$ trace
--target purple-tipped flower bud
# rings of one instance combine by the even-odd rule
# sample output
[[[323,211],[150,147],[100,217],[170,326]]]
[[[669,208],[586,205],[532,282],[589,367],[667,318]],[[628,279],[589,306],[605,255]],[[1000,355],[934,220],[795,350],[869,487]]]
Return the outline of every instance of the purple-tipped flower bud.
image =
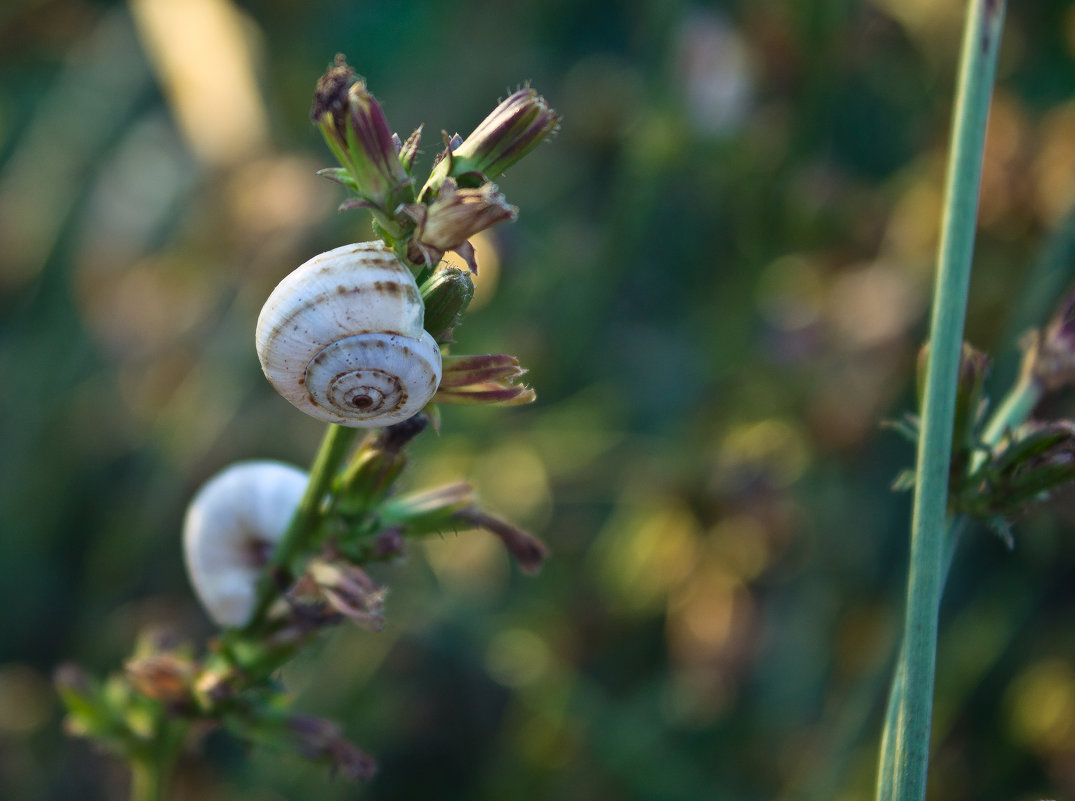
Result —
[[[506,354],[488,354],[480,355],[442,356],[442,380],[432,402],[462,405],[488,404],[502,406],[522,405],[536,400],[536,394],[532,388],[514,382],[527,371],[521,367],[517,358]]]
[[[470,273],[454,267],[447,267],[436,272],[420,286],[420,290],[425,307],[424,326],[427,332],[440,344],[452,342],[454,329],[461,323],[463,314],[474,297],[474,284]]]
[[[393,133],[378,102],[368,91],[364,81],[356,76],[340,55],[318,83],[310,116],[322,132],[326,142],[349,174],[361,199],[347,203],[344,207],[369,206],[388,215],[394,213],[397,205],[407,199],[401,191],[409,183],[409,176],[401,161]]]
[[[457,148],[447,149],[427,185],[435,186],[446,177],[458,178],[476,173],[479,177],[478,182],[495,179],[557,129],[559,117],[533,88],[524,88],[515,92],[497,106]]]
[[[436,264],[447,250],[455,250],[461,254],[473,272],[478,272],[473,249],[466,240],[473,235],[506,220],[514,220],[517,215],[517,208],[509,204],[493,183],[474,189],[459,189],[454,179],[446,179],[436,199],[431,204],[412,204],[403,208],[417,226],[407,254],[414,263]]]

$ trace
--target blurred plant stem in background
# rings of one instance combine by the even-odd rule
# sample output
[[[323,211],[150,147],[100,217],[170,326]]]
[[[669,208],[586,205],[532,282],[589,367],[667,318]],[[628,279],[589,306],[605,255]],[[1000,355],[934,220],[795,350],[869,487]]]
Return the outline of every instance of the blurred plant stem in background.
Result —
[[[948,492],[957,384],[974,245],[985,138],[1004,14],[1004,0],[969,0],[967,11],[949,164],[929,342],[929,354],[919,438],[904,637],[895,676],[898,700],[894,715],[886,718],[881,749],[877,795],[879,801],[919,801],[925,797],[935,676],[938,616],[942,591],[948,521]]]

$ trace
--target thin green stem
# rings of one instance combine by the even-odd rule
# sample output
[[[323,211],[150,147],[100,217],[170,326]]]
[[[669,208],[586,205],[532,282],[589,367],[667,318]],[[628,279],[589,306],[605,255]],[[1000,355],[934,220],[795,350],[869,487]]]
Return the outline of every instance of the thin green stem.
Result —
[[[985,135],[1004,11],[1004,0],[969,0],[963,44],[952,138],[953,148],[949,165],[929,342],[930,358],[927,370],[916,469],[916,481],[904,639],[903,681],[897,711],[882,739],[894,749],[891,782],[881,777],[879,797],[896,801],[922,801],[925,796],[935,672],[938,618],[948,517],[947,498],[957,380],[972,259]]]
[[[988,448],[995,447],[1008,432],[1027,421],[1044,392],[1040,382],[1025,374],[1008,393],[987,422],[983,430],[982,444]],[[895,760],[895,733],[897,725],[897,713],[903,697],[906,673],[907,651],[901,641],[887,702],[881,747],[881,755],[878,775],[877,798],[881,801],[889,801],[892,797]],[[952,522],[945,537],[941,579],[941,593],[943,591],[966,520],[960,516]],[[985,452],[979,452],[970,468],[972,473],[985,457]]]
[[[274,549],[272,558],[258,586],[258,601],[249,628],[255,628],[260,625],[265,614],[280,591],[278,581],[282,573],[286,580],[292,561],[307,548],[321,521],[322,502],[358,433],[356,429],[330,424],[325,433],[311,469],[306,491],[283,537]]]
[[[1024,374],[1013,389],[1007,395],[985,426],[982,436],[982,444],[990,448],[999,444],[1008,432],[1025,422],[1044,394],[1044,389],[1040,382],[1029,374]],[[972,472],[979,466],[987,454],[980,452],[971,467]]]
[[[131,771],[131,801],[162,801],[166,798],[167,782],[171,759],[151,756],[133,758],[130,763]]]

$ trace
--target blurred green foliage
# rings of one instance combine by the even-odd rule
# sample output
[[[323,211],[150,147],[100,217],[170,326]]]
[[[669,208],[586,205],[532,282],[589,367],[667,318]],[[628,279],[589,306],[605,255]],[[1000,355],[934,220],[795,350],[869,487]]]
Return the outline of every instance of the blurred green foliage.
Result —
[[[858,799],[871,797],[880,711],[902,602],[909,500],[887,486],[913,456],[905,442],[877,427],[913,404],[913,366],[928,304],[962,5],[954,0],[743,0],[693,5],[676,2],[373,2],[10,0],[0,8],[0,707],[0,797],[24,800],[125,798],[123,769],[64,736],[48,675],[64,659],[104,672],[118,668],[143,625],[163,625],[197,641],[212,633],[183,576],[178,535],[185,502],[205,478],[238,458],[271,457],[307,465],[321,430],[277,396],[259,374],[252,337],[258,309],[277,281],[312,254],[370,234],[366,217],[333,212],[343,192],[312,174],[332,161],[306,115],[314,81],[338,51],[363,74],[402,136],[425,122],[427,165],[444,130],[466,134],[508,89],[529,80],[563,116],[562,133],[499,181],[522,215],[479,248],[478,308],[457,333],[460,351],[518,353],[540,400],[520,410],[445,409],[443,433],[418,443],[408,484],[472,479],[489,505],[546,538],[555,556],[536,580],[517,576],[491,539],[472,532],[432,543],[375,575],[391,587],[386,632],[340,632],[283,673],[301,709],[342,721],[347,734],[381,759],[381,776],[357,791],[303,763],[212,736],[182,764],[176,799]],[[1030,799],[1075,795],[1075,554],[1070,496],[1017,523],[1013,553],[984,531],[969,531],[951,577],[942,622],[931,793],[940,799]],[[1075,4],[1045,0],[1010,8],[987,155],[967,339],[995,355],[994,397],[1013,375],[1017,334],[1047,314],[1071,274],[1075,152]],[[1056,398],[1047,411],[1070,415],[1070,399]]]

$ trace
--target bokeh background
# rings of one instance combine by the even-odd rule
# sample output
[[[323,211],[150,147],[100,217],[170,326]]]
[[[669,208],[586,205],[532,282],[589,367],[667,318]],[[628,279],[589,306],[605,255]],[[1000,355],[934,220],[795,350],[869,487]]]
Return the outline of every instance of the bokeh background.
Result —
[[[458,336],[460,351],[518,353],[540,400],[517,410],[445,410],[443,433],[418,442],[407,486],[469,478],[489,505],[545,538],[555,555],[538,578],[522,578],[490,537],[471,532],[412,546],[406,561],[376,572],[392,588],[384,633],[338,631],[283,673],[298,709],[341,720],[348,735],[380,758],[383,772],[364,789],[331,780],[324,769],[215,736],[182,763],[175,797],[203,801],[318,799],[870,799],[880,714],[902,603],[910,499],[887,488],[913,457],[911,446],[878,425],[912,407],[915,350],[924,337],[962,10],[957,0],[831,0],[407,2],[244,0],[4,0],[0,20],[0,797],[22,801],[125,798],[125,771],[81,742],[65,739],[49,673],[67,659],[102,674],[118,668],[143,626],[161,624],[198,641],[212,632],[182,573],[178,533],[186,501],[205,478],[235,460],[265,456],[308,465],[321,427],[293,410],[263,381],[253,350],[254,320],[275,282],[314,253],[370,235],[368,218],[334,212],[343,190],[313,174],[331,158],[306,116],[313,83],[338,51],[363,74],[402,135],[425,122],[428,166],[443,130],[467,133],[506,91],[528,80],[563,114],[563,131],[499,181],[522,216],[479,242],[479,300]],[[949,583],[942,624],[931,790],[934,799],[1031,799],[1075,796],[1075,503],[1063,497],[1017,521],[1014,552],[985,530],[969,531]],[[967,338],[996,357],[991,390],[1001,393],[1018,365],[1018,334],[1047,316],[1075,266],[1075,4],[1042,0],[1009,9],[988,147]],[[1057,397],[1043,411],[1069,415],[1071,400]]]

